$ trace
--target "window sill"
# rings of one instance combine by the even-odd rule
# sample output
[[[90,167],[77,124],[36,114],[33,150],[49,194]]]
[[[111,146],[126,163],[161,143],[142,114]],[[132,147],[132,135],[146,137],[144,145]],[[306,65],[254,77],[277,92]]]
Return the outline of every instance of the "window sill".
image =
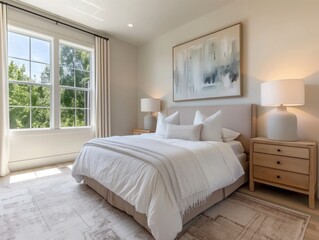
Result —
[[[47,135],[56,134],[83,133],[87,132],[88,133],[93,133],[94,129],[94,128],[90,126],[91,127],[79,127],[75,128],[69,127],[71,128],[52,129],[35,129],[29,130],[31,129],[20,129],[10,130],[10,135]]]

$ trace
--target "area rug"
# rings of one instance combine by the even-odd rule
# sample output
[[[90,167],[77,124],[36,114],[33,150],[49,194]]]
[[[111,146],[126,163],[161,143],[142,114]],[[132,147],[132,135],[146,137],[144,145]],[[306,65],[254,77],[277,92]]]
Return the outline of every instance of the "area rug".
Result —
[[[269,203],[246,195],[235,192],[230,196],[221,202],[209,209],[192,221],[181,238],[184,240],[202,240],[206,239],[223,240],[302,240],[311,216]]]
[[[20,183],[0,188],[0,239],[7,240],[30,240],[55,240],[60,239],[73,240],[152,240],[152,236],[129,216],[106,203],[102,198],[90,188],[83,184],[77,184],[70,175],[70,173],[64,173],[59,175],[33,181]],[[234,193],[225,200],[212,207],[185,226],[178,239],[183,240],[233,240],[263,239],[274,240],[278,239],[285,240],[302,239],[309,220],[309,216],[255,199],[239,193]]]

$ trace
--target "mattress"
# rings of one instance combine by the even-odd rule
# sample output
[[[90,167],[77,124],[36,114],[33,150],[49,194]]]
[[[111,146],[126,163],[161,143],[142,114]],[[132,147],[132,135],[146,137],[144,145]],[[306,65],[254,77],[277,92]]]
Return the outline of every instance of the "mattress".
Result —
[[[234,152],[237,158],[243,167],[244,165],[245,164],[247,160],[247,156],[241,143],[241,142],[235,140],[233,141],[226,142],[232,149]]]
[[[233,140],[233,141],[226,142],[226,144],[230,146],[233,151],[234,151],[235,155],[239,154],[244,153],[244,149],[240,141]]]

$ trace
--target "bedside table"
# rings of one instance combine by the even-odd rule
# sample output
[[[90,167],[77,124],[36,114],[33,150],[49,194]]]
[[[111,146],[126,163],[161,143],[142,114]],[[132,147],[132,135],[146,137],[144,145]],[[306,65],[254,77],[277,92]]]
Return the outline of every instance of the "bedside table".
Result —
[[[156,131],[154,130],[137,129],[133,129],[132,132],[133,135],[138,135],[146,133],[153,133]]]
[[[249,191],[255,191],[255,182],[266,184],[285,189],[298,192],[309,196],[309,208],[315,208],[315,195],[317,187],[317,161],[316,150],[317,146],[316,142],[310,141],[299,141],[293,142],[275,141],[264,138],[258,138],[260,137],[251,139],[250,158],[250,174]]]

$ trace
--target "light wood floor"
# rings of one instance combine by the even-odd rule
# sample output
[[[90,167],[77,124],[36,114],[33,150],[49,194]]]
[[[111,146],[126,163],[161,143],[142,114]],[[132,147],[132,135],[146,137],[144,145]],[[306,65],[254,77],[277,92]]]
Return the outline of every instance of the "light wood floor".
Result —
[[[253,193],[248,190],[248,184],[240,188],[238,191],[257,198],[285,207],[301,212],[303,212],[310,215],[311,217],[305,236],[304,240],[319,240],[319,199],[316,200],[316,209],[308,209],[308,197],[305,195],[269,186],[261,184],[256,185],[256,189]]]
[[[52,165],[36,168],[25,170],[13,172],[4,177],[0,177],[0,187],[4,187],[21,182],[27,181],[31,181],[44,177],[61,173],[62,172],[70,173],[71,168],[72,170],[73,162],[66,162],[68,163],[64,163]]]
[[[256,184],[256,189],[253,193],[248,190],[248,184],[247,184],[243,186],[237,191],[257,198],[285,207],[309,214],[311,217],[305,236],[304,240],[319,240],[319,199],[316,200],[316,209],[308,209],[308,200],[307,196],[289,191],[261,184]],[[54,171],[65,171],[70,172],[70,168],[72,168],[72,163],[61,164],[55,165],[23,171],[12,173],[5,177],[0,177],[0,187],[9,186],[13,181],[17,181],[30,180],[35,179],[43,176],[48,174],[55,173]],[[52,169],[54,170],[52,173]]]

